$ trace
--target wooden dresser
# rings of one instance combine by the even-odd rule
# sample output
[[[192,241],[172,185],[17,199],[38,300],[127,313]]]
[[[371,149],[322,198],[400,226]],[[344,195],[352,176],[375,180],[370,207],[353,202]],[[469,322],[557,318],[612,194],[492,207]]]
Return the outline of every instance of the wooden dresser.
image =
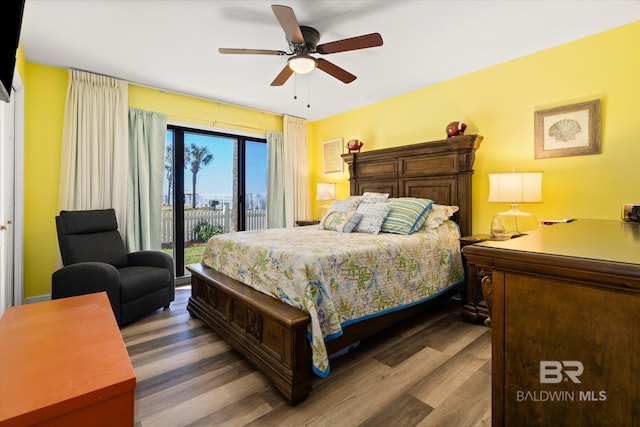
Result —
[[[134,422],[134,393],[136,379],[129,357],[106,294],[103,292],[8,308],[0,320],[0,426],[132,426]]]
[[[492,325],[492,426],[636,426],[640,425],[640,224],[611,220],[578,220],[574,222],[544,227],[520,238],[502,242],[488,241],[465,247],[463,251],[468,261],[476,265],[480,274],[485,276],[483,286],[489,287]]]

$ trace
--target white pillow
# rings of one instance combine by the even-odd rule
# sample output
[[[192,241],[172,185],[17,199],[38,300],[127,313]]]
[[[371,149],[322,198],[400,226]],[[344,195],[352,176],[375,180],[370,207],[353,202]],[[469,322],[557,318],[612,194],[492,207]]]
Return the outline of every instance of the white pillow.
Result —
[[[364,192],[361,198],[361,203],[381,203],[386,201],[389,195],[389,193]]]
[[[425,222],[422,228],[436,228],[440,226],[444,221],[450,219],[453,214],[459,210],[459,206],[454,206],[440,205],[434,203],[431,208],[428,214]]]
[[[355,211],[361,202],[361,196],[350,196],[345,199],[339,200],[335,200],[330,207],[328,211],[335,211],[348,212]]]
[[[382,223],[389,211],[390,205],[386,203],[361,203],[355,211],[363,216],[354,230],[356,232],[374,234],[378,234],[380,231]]]

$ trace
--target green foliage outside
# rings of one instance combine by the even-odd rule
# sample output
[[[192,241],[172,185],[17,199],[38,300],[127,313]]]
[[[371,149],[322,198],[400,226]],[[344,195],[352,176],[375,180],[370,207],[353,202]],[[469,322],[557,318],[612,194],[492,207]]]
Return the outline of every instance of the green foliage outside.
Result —
[[[184,264],[187,265],[200,262],[206,241],[214,235],[225,233],[223,227],[219,225],[210,225],[207,221],[203,220],[197,223],[193,228],[193,232],[196,238],[195,241],[185,242],[184,253]],[[172,248],[163,248],[162,250],[172,256],[173,256],[173,252]]]
[[[213,225],[209,224],[206,220],[201,220],[193,227],[193,231],[197,241],[202,242],[207,242],[212,235],[222,234],[224,231],[223,227],[219,225]]]
[[[203,250],[204,250],[204,245],[198,245],[200,246],[184,247],[184,265],[200,263]],[[166,249],[162,249],[162,251],[167,253],[173,257],[173,250],[170,248]]]

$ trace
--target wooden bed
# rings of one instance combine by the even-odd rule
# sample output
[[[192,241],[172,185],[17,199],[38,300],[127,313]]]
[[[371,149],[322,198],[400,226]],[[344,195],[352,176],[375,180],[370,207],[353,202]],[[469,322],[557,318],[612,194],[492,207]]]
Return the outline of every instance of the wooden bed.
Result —
[[[309,314],[244,285],[240,282],[200,264],[193,264],[186,267],[191,274],[192,293],[187,308],[191,315],[203,321],[268,377],[292,406],[307,398],[311,388],[312,373],[310,348],[306,338]],[[441,140],[358,153],[343,154],[342,158],[349,165],[350,193],[355,196],[367,191],[389,193],[390,197],[410,197],[429,198],[440,204],[460,206],[455,218],[463,235],[471,235],[471,186],[475,153],[484,137],[477,135],[464,135]],[[342,336],[325,344],[330,354],[376,333],[423,310],[428,302],[345,326]],[[442,296],[452,296],[451,292]]]

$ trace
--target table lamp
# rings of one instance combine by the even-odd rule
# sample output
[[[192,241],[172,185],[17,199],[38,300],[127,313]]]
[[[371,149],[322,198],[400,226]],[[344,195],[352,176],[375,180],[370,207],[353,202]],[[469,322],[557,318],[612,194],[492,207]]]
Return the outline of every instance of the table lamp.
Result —
[[[490,190],[488,202],[510,203],[511,207],[509,211],[497,213],[492,219],[491,230],[491,239],[504,240],[522,235],[524,231],[529,231],[540,227],[539,220],[532,214],[518,210],[518,203],[542,203],[542,172],[513,172],[509,173],[497,173],[489,174]]]
[[[330,206],[331,205],[327,202],[335,199],[336,183],[317,183],[316,200],[326,201],[326,203],[320,207],[320,218],[323,218],[327,212]]]

